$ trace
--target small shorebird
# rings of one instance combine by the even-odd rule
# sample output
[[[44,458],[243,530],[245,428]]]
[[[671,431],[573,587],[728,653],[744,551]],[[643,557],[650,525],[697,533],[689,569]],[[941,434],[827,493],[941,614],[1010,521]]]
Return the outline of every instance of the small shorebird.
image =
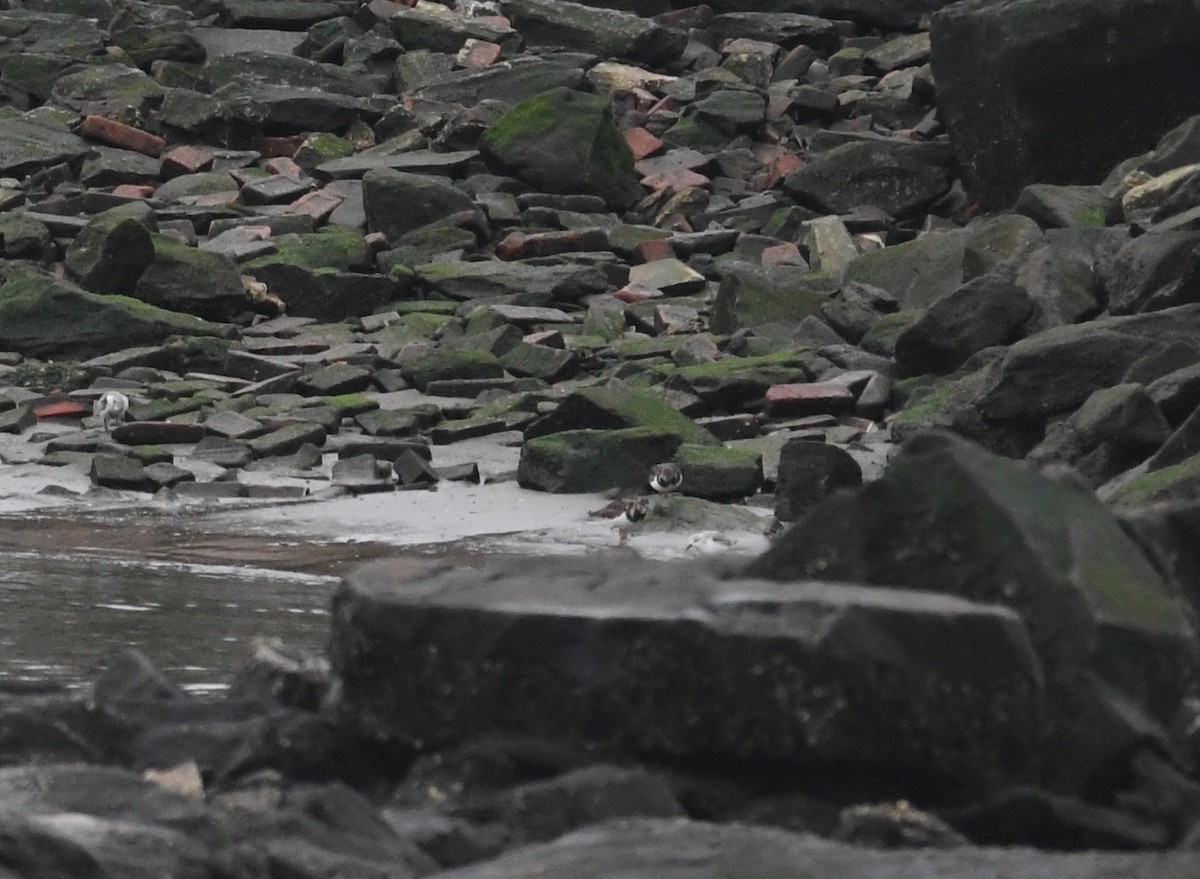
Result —
[[[614,529],[618,531],[620,545],[625,544],[629,537],[628,526],[644,519],[649,509],[649,500],[643,496],[633,499],[618,499],[611,502],[601,509],[590,512],[590,516],[614,520]]]
[[[129,404],[128,398],[122,393],[115,391],[106,391],[93,404],[93,416],[100,418],[104,432],[110,432],[109,422],[111,418],[119,423],[126,417]]]
[[[683,476],[681,468],[676,463],[668,462],[655,465],[651,471],[649,482],[651,488],[665,497],[669,497],[671,492],[679,489],[683,482]]]

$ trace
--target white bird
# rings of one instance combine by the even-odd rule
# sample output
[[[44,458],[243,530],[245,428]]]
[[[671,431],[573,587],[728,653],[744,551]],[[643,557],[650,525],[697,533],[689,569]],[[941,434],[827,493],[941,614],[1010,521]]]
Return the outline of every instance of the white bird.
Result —
[[[109,422],[111,418],[119,423],[125,419],[129,405],[128,398],[122,393],[115,391],[107,391],[97,398],[93,405],[93,416],[100,418],[104,432],[110,432]]]

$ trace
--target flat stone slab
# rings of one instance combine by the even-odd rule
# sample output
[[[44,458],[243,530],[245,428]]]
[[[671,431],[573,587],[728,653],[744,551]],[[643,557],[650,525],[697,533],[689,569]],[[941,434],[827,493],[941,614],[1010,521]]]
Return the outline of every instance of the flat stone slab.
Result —
[[[780,879],[905,879],[921,875],[941,879],[993,879],[1004,876],[1019,876],[1025,879],[1191,879],[1195,872],[1195,851],[1136,853],[1096,852],[1063,853],[1024,848],[988,848],[966,847],[943,850],[916,847],[884,850],[851,846],[774,828],[746,825],[721,825],[681,819],[641,818],[606,822],[570,833],[553,842],[521,848],[499,858],[443,874],[448,879],[524,879],[535,875],[542,879],[607,879],[618,876],[634,879],[719,879],[732,876]]]
[[[1036,760],[1042,676],[1022,623],[1008,610],[930,593],[806,582],[782,584],[718,579],[703,567],[643,562],[597,565],[594,558],[507,561],[479,570],[411,560],[391,560],[368,565],[347,577],[335,599],[330,658],[344,685],[344,708],[373,734],[433,746],[493,733],[523,735],[669,757],[767,759],[806,765],[854,764],[925,773],[971,785],[1024,777]]]

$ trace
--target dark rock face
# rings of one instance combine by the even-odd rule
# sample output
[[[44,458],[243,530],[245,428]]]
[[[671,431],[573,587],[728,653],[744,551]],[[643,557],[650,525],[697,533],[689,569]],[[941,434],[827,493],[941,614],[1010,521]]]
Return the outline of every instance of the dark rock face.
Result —
[[[758,582],[720,583],[694,571],[638,564],[601,571],[582,561],[555,562],[482,572],[384,563],[362,569],[348,580],[336,600],[331,656],[344,687],[343,705],[373,733],[402,741],[431,744],[495,733],[567,740],[666,756],[776,759],[803,765],[864,761],[899,771],[946,773],[971,786],[985,778],[1023,778],[1031,768],[1040,697],[1040,671],[1020,624],[1007,612],[940,597],[809,583],[784,587]],[[962,739],[966,726],[981,733]]]
[[[933,73],[940,85],[938,105],[972,191],[992,207],[1009,206],[1027,183],[1098,183],[1117,161],[1151,146],[1154,139],[1200,109],[1197,74],[1190,61],[1200,44],[1200,13],[1187,2],[1161,2],[1150,6],[1126,0],[995,3],[983,0],[953,4],[934,16],[931,31]],[[1103,107],[1076,97],[1100,89],[1106,96]],[[1162,39],[1171,33],[1170,48]],[[1114,128],[1112,118],[1124,120]]]
[[[480,142],[483,151],[524,181],[544,191],[555,193],[584,192],[600,196],[608,204],[618,208],[630,206],[641,194],[635,179],[632,155],[614,124],[608,104],[595,96],[565,88],[557,88],[517,105],[491,127]]]
[[[1190,622],[1172,587],[1114,519],[1089,493],[1044,478],[949,437],[931,436],[912,441],[879,481],[854,494],[830,498],[747,569],[748,574],[790,580],[814,575],[918,589],[933,588],[973,599],[1006,604],[1020,613],[1047,668],[1059,747],[1085,715],[1093,725],[1095,751],[1056,755],[1046,768],[1047,776],[1066,786],[1086,783],[1135,732],[1138,711],[1167,725],[1179,695],[1189,687],[1200,655]]]

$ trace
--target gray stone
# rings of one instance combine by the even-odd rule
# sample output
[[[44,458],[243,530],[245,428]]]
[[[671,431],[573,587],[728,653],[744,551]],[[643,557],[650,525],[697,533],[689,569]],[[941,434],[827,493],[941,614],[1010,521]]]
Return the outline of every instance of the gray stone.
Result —
[[[700,445],[685,443],[679,447],[672,459],[683,471],[684,481],[679,490],[681,494],[717,501],[729,501],[742,500],[757,493],[763,483],[762,455],[751,451],[708,444]]]
[[[80,159],[88,152],[89,146],[84,140],[73,134],[60,122],[41,116],[26,116],[6,119],[0,134],[0,174],[7,176],[21,176],[32,173],[41,168]]]
[[[400,367],[406,381],[419,390],[424,391],[430,382],[442,379],[487,378],[499,378],[503,376],[504,370],[498,359],[490,353],[478,350],[439,348],[420,354],[401,363]]]
[[[971,236],[967,230],[953,230],[920,237],[912,241],[894,245],[864,254],[851,262],[847,270],[846,279],[883,288],[895,298],[902,309],[924,308],[961,286],[964,280],[963,262],[966,248]]]
[[[266,429],[260,421],[231,410],[226,410],[209,414],[202,424],[208,433],[233,440],[248,439],[263,433]]]
[[[539,191],[572,194],[581,193],[599,196],[613,208],[627,208],[644,196],[630,149],[614,122],[609,103],[594,95],[563,87],[550,90],[514,107],[492,125],[478,142],[484,155]],[[562,0],[550,4],[543,0],[520,0],[529,3],[546,4],[546,9],[577,6]]]
[[[377,736],[432,745],[513,733],[667,757],[766,759],[794,765],[868,765],[953,777],[969,787],[1028,776],[1037,753],[1042,675],[1020,620],[1011,611],[939,595],[808,581],[784,584],[719,578],[704,568],[637,561],[598,568],[592,559],[542,559],[498,564],[483,570],[399,561],[376,563],[349,576],[335,598],[331,656],[346,706]]]
[[[331,476],[333,486],[349,490],[353,494],[373,493],[394,490],[395,486],[391,479],[381,475],[379,465],[375,457],[369,454],[362,454],[352,457],[340,458],[333,464]]]
[[[933,588],[977,601],[1003,603],[1021,614],[1055,691],[1048,703],[1055,721],[1043,773],[1064,791],[1077,791],[1097,772],[1112,772],[1112,759],[1127,759],[1129,743],[1153,727],[1152,717],[1166,724],[1179,708],[1179,699],[1200,658],[1191,624],[1180,608],[1178,594],[1120,524],[1090,492],[1044,479],[1038,474],[946,434],[927,434],[909,442],[879,479],[853,494],[835,494],[789,531],[747,569],[747,574],[797,581],[815,575],[848,582],[871,582],[903,589]]]
[[[426,459],[411,450],[406,450],[393,462],[393,468],[401,486],[410,487],[427,487],[434,486],[441,478],[438,472],[430,465]]]
[[[1095,488],[1148,458],[1171,436],[1171,428],[1157,405],[1143,386],[1136,384],[1123,384],[1094,391],[1078,410],[1064,421],[1051,425],[1044,440],[1028,454],[1029,459],[1039,462],[1056,461],[1070,464]]]
[[[1036,221],[1042,228],[1079,226],[1096,227],[1103,225],[1107,200],[1098,187],[1081,185],[1059,185],[1035,183],[1023,188],[1014,205],[1013,210]]]
[[[279,456],[292,454],[306,444],[323,445],[326,437],[326,430],[319,424],[298,422],[285,425],[264,435],[250,440],[246,443],[256,458]]]
[[[843,879],[850,876],[877,879],[920,875],[922,871],[942,879],[978,879],[1008,875],[1034,879],[1106,879],[1115,875],[1129,879],[1192,879],[1195,853],[1183,851],[1145,853],[1105,852],[1052,853],[1032,848],[964,847],[946,850],[917,847],[887,850],[830,842],[810,835],[750,824],[725,824],[675,819],[632,819],[606,822],[571,833],[553,842],[528,846],[489,861],[449,872],[445,879],[523,879],[535,873],[542,879],[609,879],[614,876],[683,879],[722,879],[734,863],[739,876],[757,879]],[[836,0],[839,8],[852,1],[861,5],[861,0]]]
[[[856,460],[844,449],[827,443],[794,437],[786,441],[780,450],[775,490],[775,515],[780,521],[793,522],[801,519],[835,491],[858,488],[862,483],[862,470]]]
[[[579,358],[575,353],[542,345],[520,342],[501,356],[500,361],[506,372],[517,377],[534,377],[553,383],[574,377],[579,368]]]
[[[844,213],[865,205],[876,206],[894,216],[903,217],[918,213],[949,191],[951,180],[948,168],[923,161],[908,151],[875,140],[843,145],[816,155],[807,165],[789,174],[784,183],[784,190],[801,204],[824,213]]]
[[[586,265],[530,265],[491,261],[450,263],[429,263],[417,266],[415,270],[420,281],[430,289],[452,299],[465,300],[506,296],[511,296],[514,305],[546,306],[553,302],[577,302],[591,295],[603,294],[609,290],[608,282],[600,270]]]
[[[330,396],[360,392],[366,390],[371,384],[371,370],[345,363],[335,363],[303,375],[297,382],[297,389],[300,393],[315,396]]]
[[[529,44],[561,46],[570,49],[595,53],[602,56],[628,58],[653,66],[668,64],[678,59],[687,43],[687,36],[681,31],[666,27],[648,18],[621,11],[587,6],[564,0],[509,0],[504,9],[505,14]]]
[[[195,315],[212,321],[227,321],[252,309],[237,267],[231,260],[218,254],[201,251],[159,236],[154,236],[154,257],[141,273],[132,292],[135,297],[156,306]]]
[[[19,405],[0,412],[0,433],[11,433],[18,434],[37,424],[37,418],[31,405]]]
[[[1200,344],[1195,335],[1200,316],[1200,306],[1188,305],[1142,315],[1105,318],[1078,325],[1057,327],[1019,341],[1010,348],[999,365],[999,375],[978,401],[979,411],[989,419],[1037,419],[1076,408],[1096,389],[1133,379],[1145,383],[1175,370],[1180,364],[1160,359],[1165,349],[1177,350],[1181,358],[1193,363],[1200,355]]]
[[[131,421],[119,424],[112,429],[112,440],[130,446],[180,444],[189,444],[197,442],[204,437],[205,431],[202,425],[177,422],[155,421]]]
[[[245,442],[230,438],[219,436],[209,436],[198,441],[191,454],[192,458],[211,463],[223,467],[235,469],[245,467],[254,459],[254,454]]]
[[[479,155],[475,150],[454,151],[441,153],[428,150],[395,150],[385,143],[377,147],[348,157],[329,160],[318,165],[316,170],[320,175],[336,180],[362,177],[369,171],[376,169],[388,169],[413,173],[450,173]]]
[[[635,427],[615,430],[580,429],[563,431],[526,440],[521,449],[517,478],[522,487],[557,493],[578,493],[616,488],[638,490],[644,487],[654,465],[670,460],[680,445],[678,434],[646,427]]]
[[[673,434],[683,443],[715,445],[717,441],[709,432],[698,426],[668,403],[660,394],[646,391],[595,387],[580,389],[563,398],[555,409],[532,424],[525,430],[525,436],[529,439],[569,430],[591,429],[610,430],[640,427]]]
[[[363,200],[369,231],[383,233],[389,241],[395,242],[405,233],[455,214],[479,214],[475,204],[467,194],[450,182],[433,176],[398,171],[386,168],[369,170],[363,177]],[[485,224],[480,214],[480,224]]]
[[[1105,0],[1087,4],[1085,16],[1077,0],[1023,0],[998,5],[987,0],[970,0],[950,5],[933,17],[931,66],[938,85],[938,109],[973,193],[989,207],[1007,207],[1028,183],[1097,184],[1115,163],[1153,145],[1153,140],[1200,109],[1199,81],[1189,59],[1200,46],[1200,13],[1189,7],[1171,3],[1149,9],[1136,0]],[[1103,88],[1109,95],[1103,106],[1077,101],[1080,88]],[[1110,125],[1113,117],[1126,120],[1120,127]],[[1116,27],[1121,39],[1107,39]]]
[[[895,358],[902,375],[912,375],[930,372],[944,374],[954,371],[976,352],[990,346],[1011,344],[1020,338],[1034,311],[1034,302],[1023,288],[992,275],[983,275],[972,280],[935,302],[916,320],[900,333],[896,340]]]
[[[836,48],[839,38],[844,32],[844,26],[819,14],[804,14],[794,2],[789,9],[748,9],[746,3],[719,3],[713,7],[722,12],[709,23],[708,28],[720,39],[748,38],[790,47],[799,44],[828,49]],[[736,11],[729,7],[738,6]]]
[[[112,489],[141,491],[150,490],[150,483],[145,474],[143,464],[134,458],[110,454],[97,454],[93,456],[89,476],[94,485]]]
[[[1101,281],[1108,295],[1109,312],[1115,315],[1154,310],[1193,301],[1193,288],[1197,273],[1197,251],[1200,247],[1200,232],[1152,232],[1127,241],[1109,262],[1102,263]]]
[[[141,274],[154,259],[155,253],[151,237],[153,221],[151,210],[140,202],[111,209],[94,217],[69,246],[64,261],[68,274],[82,286],[92,292],[131,294]]]
[[[26,263],[13,261],[0,264],[0,349],[51,360],[82,360],[137,345],[156,344],[173,335],[216,336],[222,334],[222,328],[199,318],[129,301],[122,297],[99,295],[87,292],[69,281],[60,280]]]

